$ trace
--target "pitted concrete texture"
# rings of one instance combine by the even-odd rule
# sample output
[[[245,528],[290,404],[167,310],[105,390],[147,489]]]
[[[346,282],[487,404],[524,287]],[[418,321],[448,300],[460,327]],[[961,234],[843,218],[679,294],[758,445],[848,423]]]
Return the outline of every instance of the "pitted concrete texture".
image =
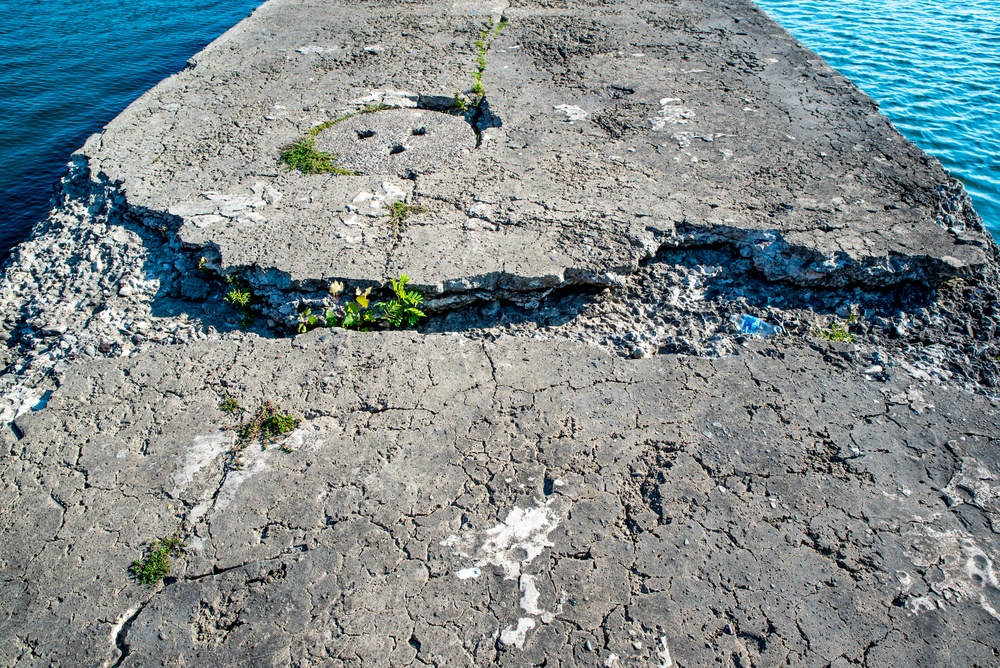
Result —
[[[424,109],[392,109],[373,113],[361,113],[317,134],[317,147],[336,156],[338,165],[348,170],[366,174],[394,175],[406,179],[416,175],[433,172],[450,163],[455,163],[469,155],[476,147],[477,139],[473,128],[461,117]]]
[[[0,283],[0,333],[6,367],[0,385],[0,665],[5,666],[704,666],[1000,666],[1000,405],[997,401],[1000,256],[959,184],[893,129],[867,98],[747,2],[357,2],[273,0],[147,94],[77,153],[50,215],[14,253]],[[334,278],[360,288],[409,274],[438,313],[418,333],[315,331],[282,340],[305,306],[320,308]],[[282,147],[346,113],[356,114],[316,132],[315,143],[357,176],[307,175],[277,166]],[[302,422],[276,444],[237,443],[237,427],[268,401]],[[157,540],[176,535],[184,544],[165,580],[147,587],[129,572]],[[448,105],[469,97],[481,31],[502,17],[508,22],[486,55],[484,102],[461,115]],[[249,281],[263,318],[228,307],[223,276],[236,271]],[[749,312],[785,329],[772,339],[754,341],[732,323]],[[387,211],[402,200],[426,210],[394,223]],[[834,323],[850,329],[854,344],[824,342]],[[242,415],[221,410],[226,398],[238,400]]]
[[[995,666],[1000,658],[997,530],[1000,422],[996,405],[954,390],[914,388],[905,377],[880,383],[834,369],[824,360],[840,348],[785,350],[764,346],[725,360],[673,357],[626,361],[576,346],[505,338],[487,345],[453,336],[314,332],[291,341],[202,342],[74,367],[45,409],[18,419],[22,439],[8,441],[3,461],[2,656],[3,665],[504,666]],[[251,447],[242,471],[222,465],[235,437],[218,403],[227,394],[249,407],[267,399],[305,419],[283,449]],[[181,526],[186,546],[165,583],[150,589],[130,579],[126,570],[152,538],[173,534]]]
[[[258,290],[321,290],[334,278],[377,283],[404,272],[432,295],[473,291],[481,298],[573,284],[618,285],[644,260],[664,246],[730,245],[749,258],[767,278],[807,285],[883,285],[975,274],[985,261],[990,241],[965,199],[953,197],[951,181],[939,164],[898,135],[873,102],[748,2],[724,0],[666,2],[514,3],[358,2],[273,0],[194,59],[190,68],[158,85],[123,114],[84,150],[95,172],[122,186],[130,205],[157,226],[180,226],[180,238],[224,271],[245,271]],[[277,166],[282,148],[316,125],[372,103],[422,110],[450,127],[463,121],[480,133],[480,145],[464,154],[469,135],[413,137],[414,150],[439,151],[456,159],[434,161],[433,169],[405,169],[405,153],[375,157],[346,150],[357,137],[357,124],[389,122],[374,113],[324,131],[320,138],[365,176],[306,175]],[[486,56],[485,104],[456,117],[436,110],[472,88],[480,32],[501,16],[508,21]],[[358,217],[356,200],[405,198],[431,209],[399,236],[381,207]]]

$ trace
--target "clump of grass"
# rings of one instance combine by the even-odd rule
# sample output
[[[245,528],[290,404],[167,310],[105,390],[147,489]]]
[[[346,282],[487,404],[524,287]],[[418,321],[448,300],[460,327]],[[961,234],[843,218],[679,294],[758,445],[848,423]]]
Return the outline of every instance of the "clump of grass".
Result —
[[[259,442],[263,450],[269,445],[278,442],[284,436],[295,430],[300,423],[300,419],[289,413],[284,413],[272,402],[264,400],[249,420],[240,424],[222,427],[224,431],[236,431],[236,442],[230,450],[225,463],[225,470],[240,470],[244,467],[243,454],[252,443]],[[235,398],[227,396],[221,405],[223,411],[232,414],[245,412]],[[283,444],[280,449],[291,453],[291,448]]]
[[[170,573],[170,557],[178,553],[183,544],[178,534],[174,536],[153,542],[149,549],[149,553],[145,560],[137,560],[132,563],[129,569],[130,573],[146,586],[153,586],[162,580]]]
[[[269,401],[264,401],[257,410],[251,419],[237,428],[237,443],[248,444],[259,440],[264,447],[297,428],[300,420],[289,414],[281,413],[277,406]]]
[[[357,175],[357,173],[339,166],[335,162],[337,156],[317,149],[315,143],[315,138],[311,131],[309,136],[304,137],[285,147],[278,161],[292,169],[296,169],[306,174],[321,174],[328,173],[338,175]]]
[[[422,214],[428,212],[428,208],[421,205],[410,204],[404,201],[398,201],[387,207],[391,225],[398,231],[404,228],[407,220],[410,216]]]
[[[849,330],[847,325],[838,321],[834,321],[826,330],[815,330],[812,332],[813,336],[833,342],[848,343],[854,342],[854,337]]]
[[[227,395],[220,405],[220,409],[224,412],[232,414],[242,412],[242,408],[236,399]]]

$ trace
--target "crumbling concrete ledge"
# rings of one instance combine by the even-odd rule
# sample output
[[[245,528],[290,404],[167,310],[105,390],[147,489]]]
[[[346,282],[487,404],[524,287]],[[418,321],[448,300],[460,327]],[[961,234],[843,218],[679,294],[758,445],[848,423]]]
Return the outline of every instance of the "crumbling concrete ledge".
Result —
[[[959,184],[890,126],[867,97],[747,2],[355,2],[272,0],[134,104],[76,154],[48,217],[14,253],[0,283],[5,372],[0,381],[0,665],[479,666],[995,666],[1000,664],[1000,479],[997,338],[1000,255]],[[377,288],[404,272],[426,293],[432,318],[416,332],[355,332],[322,328],[294,335],[299,312],[328,303],[330,282]],[[267,401],[298,419],[297,427],[268,447],[238,441],[238,424]],[[304,137],[334,156],[342,174],[305,174],[278,163],[285,146]],[[184,542],[166,577],[150,587],[129,571],[155,541],[173,536]],[[224,276],[248,282],[260,316],[247,330],[220,298]],[[745,312],[783,326],[782,335],[754,340],[730,320]],[[829,341],[819,334],[832,322],[849,323],[852,341]],[[426,208],[400,224],[387,211],[400,200]]]

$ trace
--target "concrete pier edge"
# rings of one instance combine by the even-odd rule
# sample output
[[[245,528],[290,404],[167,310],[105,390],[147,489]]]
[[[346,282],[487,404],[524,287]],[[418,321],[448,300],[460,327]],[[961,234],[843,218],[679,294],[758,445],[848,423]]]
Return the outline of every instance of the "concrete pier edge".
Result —
[[[959,183],[879,114],[876,104],[752,4],[741,0],[447,2],[271,0],[146,94],[74,154],[50,214],[12,254],[0,281],[5,373],[1,376],[0,665],[523,666],[994,666],[1000,664],[1000,552],[999,251]],[[369,287],[379,299],[402,273],[423,293],[427,318],[409,331],[346,331],[306,319]],[[301,141],[329,155],[336,173],[306,173],[281,162],[282,153]],[[267,415],[287,415],[287,430],[256,438]],[[143,580],[158,547],[170,569]],[[246,309],[225,298],[234,287],[249,295]],[[740,328],[762,320],[766,337]]]

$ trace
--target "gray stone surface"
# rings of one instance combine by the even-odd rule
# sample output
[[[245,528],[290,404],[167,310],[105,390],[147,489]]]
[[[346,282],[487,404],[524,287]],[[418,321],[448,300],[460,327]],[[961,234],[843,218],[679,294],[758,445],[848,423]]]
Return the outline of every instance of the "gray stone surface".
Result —
[[[7,441],[3,470],[3,664],[8,665],[514,665],[631,665],[996,665],[1000,598],[997,580],[998,411],[996,405],[955,390],[914,387],[906,376],[878,382],[831,368],[820,350],[785,350],[763,345],[723,360],[672,357],[627,361],[580,346],[505,338],[486,346],[457,336],[315,332],[291,341],[208,342],[162,348],[130,359],[76,366],[45,409],[17,420],[23,439]],[[223,463],[234,437],[218,403],[229,394],[248,407],[267,399],[305,419],[283,449],[248,449],[244,470],[225,470]],[[151,539],[173,533],[183,526],[186,547],[167,583],[150,589],[129,579],[126,567]]]
[[[473,128],[461,117],[424,109],[391,109],[373,113],[359,114],[319,133],[316,147],[337,156],[337,164],[346,169],[364,174],[383,175],[390,179],[394,176],[406,179],[414,175],[431,173],[451,164],[457,164],[475,149],[477,141]]]
[[[274,0],[193,60],[193,66],[156,87],[124,113],[85,152],[94,170],[123,185],[130,203],[154,216],[172,212],[186,244],[218,252],[223,271],[260,269],[254,280],[263,290],[322,286],[334,277],[382,283],[402,271],[436,294],[477,290],[500,293],[579,283],[616,285],[660,247],[731,243],[772,280],[835,286],[857,281],[882,286],[943,275],[972,275],[984,265],[990,243],[969,206],[943,192],[951,178],[881,117],[874,103],[749,3],[708,1],[669,3],[602,2],[583,6],[524,3],[351,3]],[[436,105],[470,88],[476,60],[474,43],[492,15],[511,21],[492,46],[484,79],[489,119],[468,113],[470,122],[482,126],[482,145],[446,167],[406,180],[393,165],[365,177],[298,174],[278,167],[280,148],[321,122],[374,102]],[[387,218],[357,218],[351,206],[357,197],[380,196],[384,181],[434,210],[395,242]],[[351,140],[354,129],[336,126],[324,132],[332,146]],[[254,184],[281,196],[260,198]]]
[[[49,215],[13,253],[0,281],[0,449],[0,666],[467,666],[1000,666],[1000,455],[1000,298],[1000,255],[958,183],[897,133],[858,90],[746,2],[364,2],[272,0],[138,101],[75,155]],[[376,288],[401,272],[411,275],[431,299],[419,332],[317,330],[294,336],[299,310],[329,303],[328,281]],[[359,176],[305,175],[277,166],[282,148],[318,124],[375,104],[391,108],[350,118],[317,133],[316,142]],[[302,420],[296,431],[269,447],[235,445],[241,417],[221,411],[228,396],[250,412],[267,400]],[[509,20],[487,56],[486,103],[464,115],[447,112],[456,92],[469,98],[479,32],[500,15]],[[155,540],[177,534],[185,543],[165,581],[148,588],[128,573]],[[222,302],[231,273],[250,283],[255,296],[249,317]],[[758,315],[784,331],[767,341],[745,336],[733,324],[743,314]],[[402,199],[429,209],[393,227],[385,209]],[[855,341],[831,344],[820,333],[845,322]]]

